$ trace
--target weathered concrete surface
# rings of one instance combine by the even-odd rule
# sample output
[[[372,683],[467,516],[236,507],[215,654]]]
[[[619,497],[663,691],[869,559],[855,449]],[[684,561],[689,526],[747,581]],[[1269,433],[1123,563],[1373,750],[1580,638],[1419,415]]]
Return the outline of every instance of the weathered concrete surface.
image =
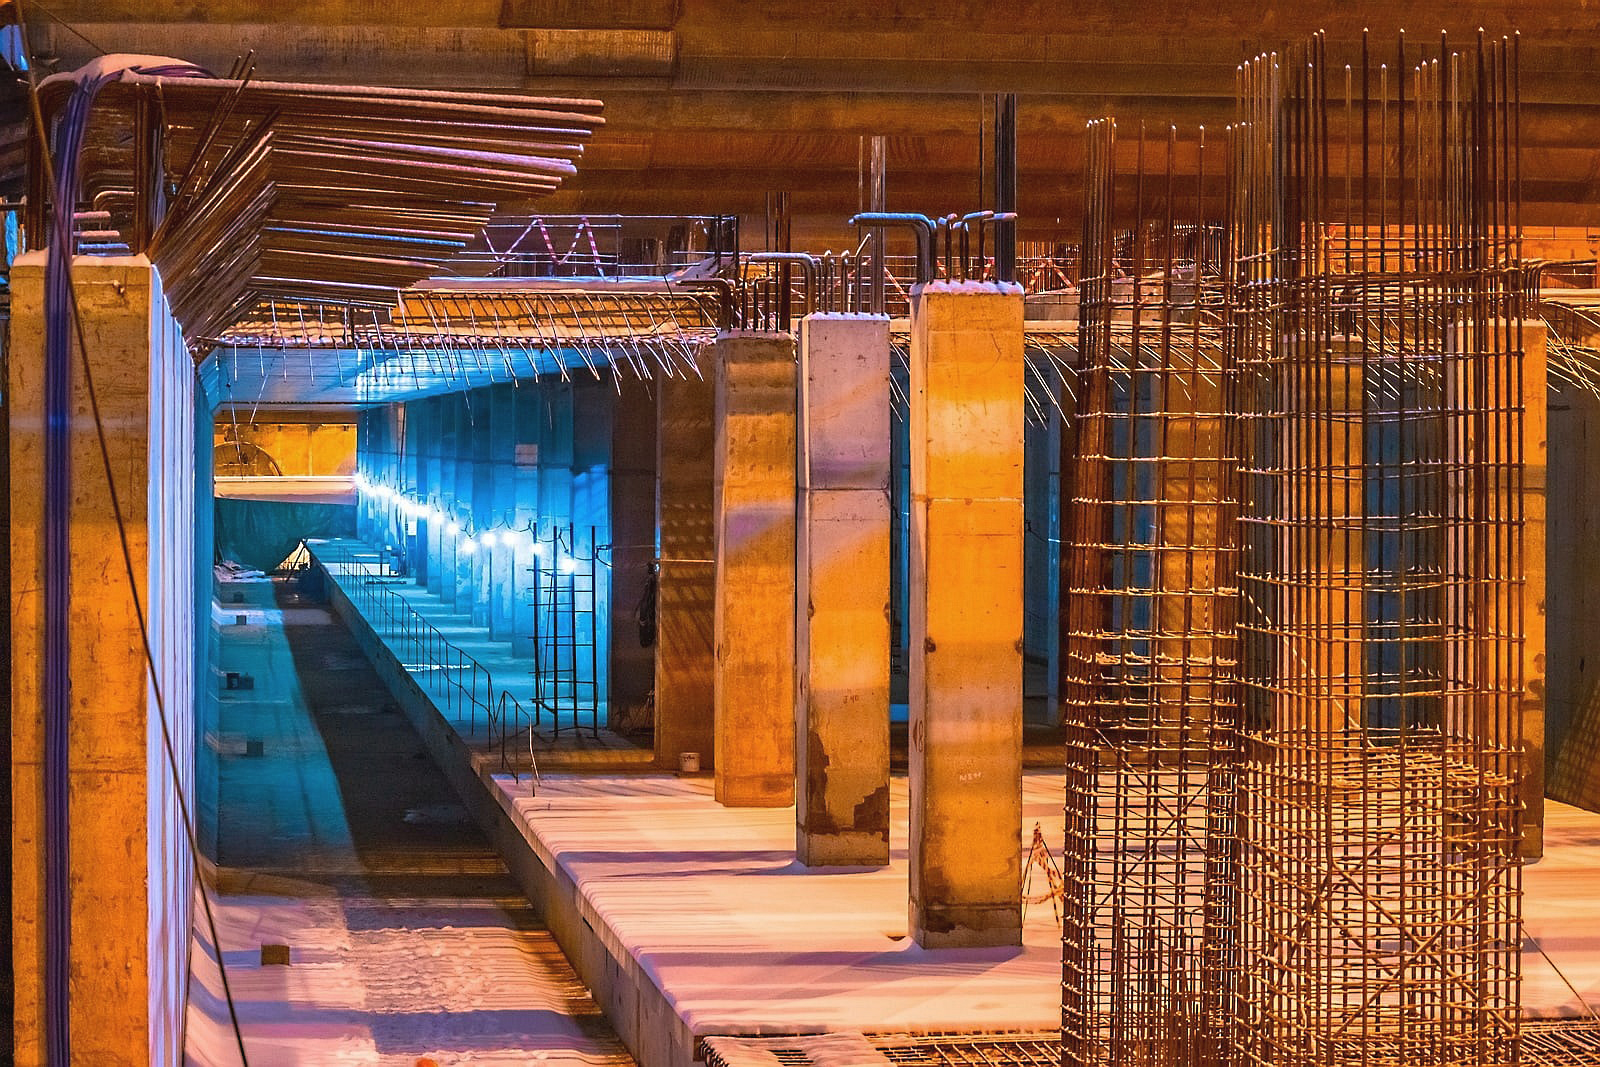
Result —
[[[1018,945],[1021,939],[1019,840],[1022,707],[1023,434],[1024,420],[1023,298],[1009,287],[933,284],[919,287],[913,299],[910,381],[911,498],[910,729],[911,838],[910,925],[915,940],[925,948]]]
[[[1547,460],[1548,452],[1547,329],[1542,323],[1524,322],[1521,328],[1524,355],[1522,367],[1523,460],[1521,506],[1524,523],[1522,546],[1522,570],[1526,577],[1521,614],[1524,628],[1521,722],[1525,757],[1522,793],[1524,816],[1520,854],[1529,860],[1543,855],[1546,779],[1547,549]]]
[[[1589,578],[1600,570],[1600,399],[1581,389],[1563,389],[1550,397],[1548,438],[1558,442],[1558,447],[1548,453],[1547,496],[1560,504],[1548,512],[1547,553],[1544,587],[1547,607],[1548,681],[1545,732],[1549,798],[1592,810],[1600,810],[1600,588]]]
[[[885,317],[812,315],[801,322],[800,467],[796,617],[797,859],[808,866],[883,865],[889,863],[889,695],[890,503],[889,320]]]
[[[794,802],[794,759],[796,399],[795,341],[787,334],[735,333],[722,335],[706,352],[715,365],[715,514],[716,530],[714,699],[716,800],[728,806],[783,806]]]
[[[74,1063],[176,1065],[179,1059],[193,869],[165,756],[100,452],[74,350],[69,610],[71,678],[69,760],[71,1058]],[[124,521],[183,788],[193,787],[195,651],[194,376],[189,355],[166,309],[159,278],[143,258],[111,260],[79,259],[74,271],[78,300]],[[11,369],[12,606],[13,934],[16,1064],[44,1064],[43,555],[43,256],[30,254],[14,266]]]
[[[701,351],[698,375],[657,378],[658,430],[656,476],[660,562],[657,595],[657,638],[655,662],[655,751],[659,767],[677,770],[681,753],[698,752],[702,768],[710,769],[714,757],[713,700],[715,526],[713,520],[713,385],[708,355]]]

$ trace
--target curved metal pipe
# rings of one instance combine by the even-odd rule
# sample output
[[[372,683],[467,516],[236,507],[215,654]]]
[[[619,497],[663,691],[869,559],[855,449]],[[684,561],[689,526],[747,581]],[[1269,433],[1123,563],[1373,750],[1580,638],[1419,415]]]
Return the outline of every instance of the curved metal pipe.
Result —
[[[971,260],[969,239],[972,227],[975,222],[980,226],[994,217],[994,212],[986,210],[969,213],[959,219],[960,235],[960,247],[961,276],[964,281],[971,273]]]
[[[917,283],[932,282],[934,274],[934,256],[936,223],[924,215],[913,213],[867,212],[853,216],[849,223],[853,226],[909,226],[915,233],[917,244]]]
[[[816,304],[820,266],[818,259],[810,254],[801,252],[774,252],[752,252],[747,258],[747,263],[768,262],[797,264],[801,267],[804,283],[804,314],[810,314]]]

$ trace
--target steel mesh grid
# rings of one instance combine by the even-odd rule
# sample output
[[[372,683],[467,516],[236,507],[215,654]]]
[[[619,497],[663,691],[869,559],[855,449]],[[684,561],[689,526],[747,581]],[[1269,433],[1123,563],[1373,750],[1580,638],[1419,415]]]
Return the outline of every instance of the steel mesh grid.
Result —
[[[1014,1032],[963,1034],[867,1034],[865,1041],[895,1067],[1057,1067],[1062,1061],[1062,1044],[1058,1033]],[[1600,1021],[1578,1019],[1522,1023],[1521,1064],[1525,1067],[1600,1067]],[[809,1037],[797,1036],[788,1039],[707,1039],[704,1057],[709,1067],[731,1067],[724,1053],[743,1040],[751,1040],[764,1046],[778,1062],[801,1067],[817,1062],[808,1052]],[[1376,1047],[1374,1062],[1402,1062],[1391,1044],[1369,1038]],[[1486,1062],[1481,1067],[1511,1067],[1507,1064]]]

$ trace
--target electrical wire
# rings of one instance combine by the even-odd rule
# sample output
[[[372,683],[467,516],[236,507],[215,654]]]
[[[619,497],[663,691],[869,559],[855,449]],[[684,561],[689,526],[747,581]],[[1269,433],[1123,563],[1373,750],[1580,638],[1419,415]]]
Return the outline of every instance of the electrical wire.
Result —
[[[73,200],[57,201],[56,210],[58,232],[65,227],[67,254],[61,262],[65,272],[68,311],[77,341],[80,362],[125,571],[162,736],[163,747],[192,860],[196,882],[216,958],[224,996],[243,1067],[248,1067],[248,1058],[218,934],[213,910],[204,880],[200,850],[189,800],[184,790],[138,582],[89,358],[88,349],[75,287],[71,275],[71,237]],[[40,105],[33,63],[28,64],[29,101],[48,186],[56,188],[56,177]],[[50,1062],[64,1066],[71,1061],[64,1005],[57,989],[56,1025],[48,1038]],[[16,0],[17,21],[26,42],[27,32],[21,0]],[[46,952],[63,950],[67,947],[58,939]],[[59,255],[61,241],[51,255]]]

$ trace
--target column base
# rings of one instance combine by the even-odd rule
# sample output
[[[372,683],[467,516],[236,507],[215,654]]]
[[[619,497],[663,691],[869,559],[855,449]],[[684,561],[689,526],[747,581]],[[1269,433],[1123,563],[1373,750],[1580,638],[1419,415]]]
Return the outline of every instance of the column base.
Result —
[[[786,773],[763,775],[730,775],[719,770],[715,781],[715,800],[726,807],[784,807],[794,803],[794,784],[792,774]]]
[[[890,844],[886,833],[855,831],[820,833],[807,833],[802,830],[797,834],[796,857],[798,862],[807,867],[882,867],[888,865],[890,858]]]
[[[1004,905],[944,907],[924,910],[912,899],[909,923],[914,940],[921,947],[927,949],[992,947],[1020,947],[1022,943],[1020,896],[1017,903]]]

